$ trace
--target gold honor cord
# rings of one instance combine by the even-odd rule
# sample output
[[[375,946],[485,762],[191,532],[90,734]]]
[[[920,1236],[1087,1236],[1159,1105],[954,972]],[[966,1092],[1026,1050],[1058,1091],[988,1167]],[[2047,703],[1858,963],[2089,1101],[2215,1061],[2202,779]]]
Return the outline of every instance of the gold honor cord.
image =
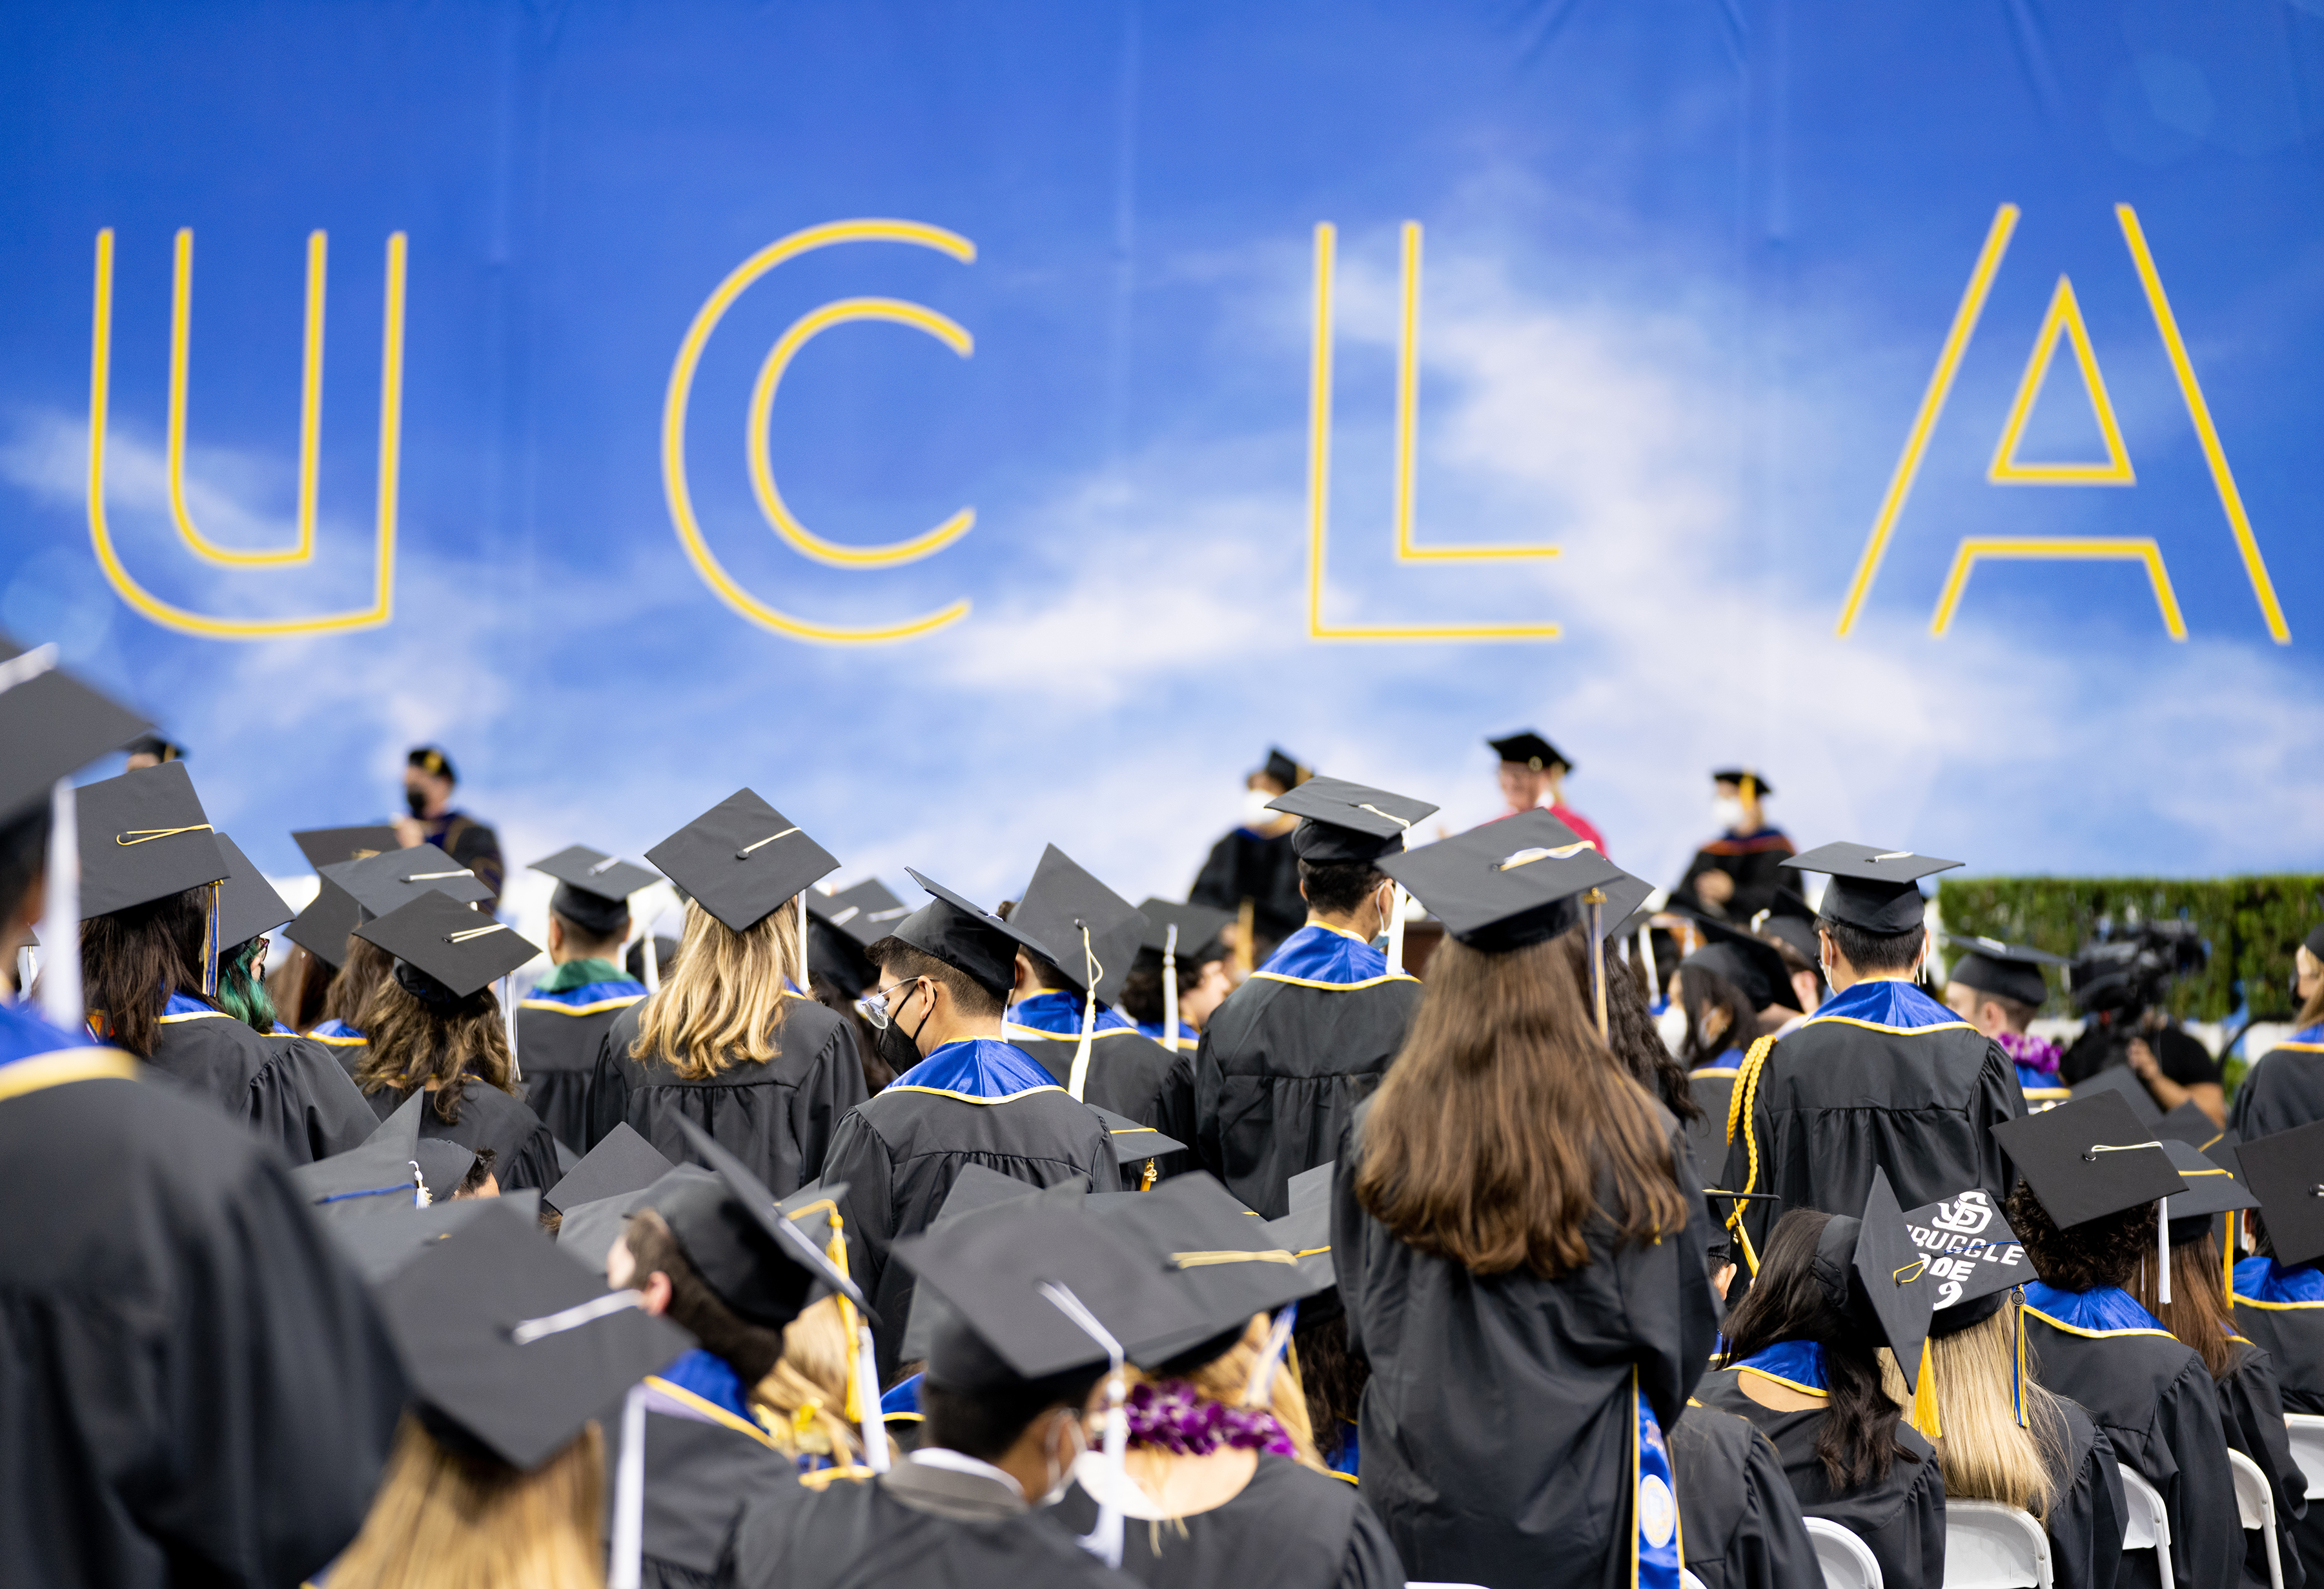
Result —
[[[156,597],[129,573],[115,545],[106,507],[105,455],[109,413],[115,234],[108,226],[97,234],[92,316],[88,512],[92,547],[108,583],[124,601],[161,627],[213,639],[261,639],[378,627],[391,621],[398,507],[408,238],[400,231],[386,242],[373,602],[368,607],[339,612],[277,619],[228,619],[198,613]],[[290,551],[240,552],[217,547],[200,533],[185,509],[182,478],[186,368],[190,318],[191,234],[180,231],[174,287],[168,469],[173,518],[181,537],[199,557],[228,565],[304,564],[312,556],[319,441],[325,234],[318,231],[309,236],[305,378],[302,397],[299,543]]]
[[[929,248],[968,264],[975,260],[974,243],[953,232],[919,223],[882,218],[831,222],[792,233],[751,256],[724,278],[695,316],[681,343],[666,390],[660,443],[666,502],[684,549],[705,583],[731,608],[755,624],[796,638],[839,643],[872,643],[917,638],[960,620],[971,609],[965,598],[916,619],[881,626],[830,624],[794,617],[752,596],[729,574],[710,549],[696,515],[688,482],[686,455],[686,424],[693,381],[708,340],[733,303],[755,281],[781,264],[813,250],[846,243],[889,242]],[[928,535],[889,547],[843,548],[815,537],[783,510],[768,514],[789,543],[814,556],[809,543],[846,557],[842,566],[887,566],[930,555],[956,519]],[[769,406],[788,356],[776,359],[788,341],[791,352],[821,329],[847,318],[887,317],[858,312],[809,326],[803,321],[788,329],[761,372],[752,407]],[[953,324],[916,306],[905,306],[930,317],[921,326],[959,349],[934,323]],[[773,482],[770,471],[760,505],[767,510]],[[763,439],[752,443],[754,474]]]
[[[1252,1262],[1296,1265],[1297,1260],[1287,1249],[1259,1250],[1209,1250],[1175,1253],[1169,1255],[1174,1264],[1181,1270]]]

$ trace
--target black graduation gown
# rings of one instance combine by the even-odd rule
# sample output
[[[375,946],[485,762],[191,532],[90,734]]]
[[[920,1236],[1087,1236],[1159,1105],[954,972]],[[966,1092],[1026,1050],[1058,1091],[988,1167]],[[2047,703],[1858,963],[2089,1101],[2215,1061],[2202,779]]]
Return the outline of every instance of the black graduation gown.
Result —
[[[1784,868],[1784,863],[1796,853],[1791,840],[1779,831],[1770,828],[1748,837],[1724,835],[1697,850],[1672,897],[1675,903],[1695,912],[1738,923],[1748,923],[1756,914],[1776,905],[1778,890],[1796,882]],[[1695,881],[1706,872],[1723,871],[1735,884],[1730,896],[1723,905],[1712,905],[1698,895]]]
[[[621,1012],[601,1039],[588,1094],[587,1151],[624,1121],[674,1162],[691,1162],[691,1153],[675,1120],[687,1117],[753,1171],[779,1199],[820,1176],[840,1119],[868,1097],[852,1023],[812,999],[787,995],[775,1059],[766,1063],[742,1059],[712,1079],[687,1081],[659,1056],[639,1061],[629,1056],[639,1031],[641,1003]]]
[[[2247,1070],[2230,1104],[2227,1125],[2240,1141],[2247,1142],[2324,1119],[2324,1052],[2306,1045],[2273,1049]]]
[[[1137,1581],[1108,1568],[1083,1549],[1054,1517],[1041,1511],[971,1516],[945,1514],[904,1500],[896,1475],[875,1478],[860,1473],[811,1476],[788,1491],[763,1497],[745,1510],[722,1555],[716,1583],[733,1589],[884,1589],[901,1584],[940,1586],[944,1589],[1128,1589]]]
[[[458,1122],[447,1124],[438,1116],[432,1099],[421,1108],[420,1134],[422,1137],[449,1139],[474,1151],[493,1150],[492,1171],[503,1192],[534,1188],[547,1193],[562,1179],[553,1136],[535,1114],[515,1097],[473,1078],[464,1079]],[[408,1089],[384,1088],[368,1096],[376,1121],[383,1121],[411,1096]],[[451,1189],[430,1189],[436,1195],[448,1196]]]
[[[145,1589],[193,1584],[292,1585],[322,1568],[359,1529],[391,1446],[406,1392],[393,1345],[360,1282],[309,1215],[278,1155],[168,1088],[131,1079],[86,1079],[11,1095],[12,1065],[0,1070],[0,1584]]]
[[[2306,1577],[2299,1557],[2298,1527],[2307,1513],[2307,1482],[2291,1453],[2283,1415],[2286,1404],[2269,1355],[2246,1339],[2231,1339],[2232,1360],[2228,1373],[2217,1382],[2224,1432],[2229,1447],[2255,1461],[2268,1480],[2273,1500],[2280,1544],[2279,1563],[2285,1589],[2300,1589]],[[2246,1535],[2245,1583],[2265,1586],[2269,1581],[2264,1544],[2256,1531]]]
[[[1085,1101],[1143,1125],[1163,1129],[1164,1094],[1181,1056],[1130,1028],[1116,1027],[1095,1033],[1084,1091]],[[1068,1084],[1079,1037],[1037,1033],[1028,1029],[1010,1027],[1008,1041],[1039,1062],[1063,1086]],[[1174,1153],[1159,1156],[1155,1166],[1157,1181],[1187,1169],[1188,1153]],[[1123,1188],[1137,1190],[1145,1162],[1122,1160]]]
[[[1553,1570],[1564,1585],[1628,1585],[1635,1498],[1631,1477],[1636,1385],[1665,1432],[1676,1425],[1715,1342],[1720,1308],[1703,1266],[1711,1227],[1703,1198],[1687,1196],[1688,1226],[1655,1244],[1614,1249],[1602,1225],[1589,1232],[1590,1263],[1552,1281],[1523,1270],[1486,1277],[1405,1245],[1360,1208],[1353,1189],[1366,1105],[1359,1108],[1335,1155],[1333,1248],[1351,1352],[1371,1364],[1360,1419],[1363,1496],[1384,1523],[1406,1570],[1419,1579],[1495,1585],[1536,1584]],[[1700,1185],[1676,1122],[1657,1108],[1681,1186]]]
[[[1273,1589],[1402,1589],[1406,1575],[1385,1529],[1349,1482],[1311,1470],[1290,1459],[1261,1453],[1250,1482],[1234,1497],[1216,1508],[1169,1520],[1126,1519],[1122,1571],[1154,1589],[1206,1589],[1231,1584],[1264,1584]],[[1100,1510],[1095,1500],[1076,1483],[1057,1503],[1053,1512],[1059,1525],[1078,1537],[1093,1530]]]
[[[163,1015],[151,1064],[156,1070],[280,1148],[293,1163],[308,1163],[358,1146],[377,1125],[357,1088],[327,1048],[290,1033],[264,1034],[224,1012],[205,1011]]]
[[[644,1589],[698,1589],[714,1582],[720,1551],[743,1508],[755,1499],[795,1485],[797,1466],[766,1435],[728,1411],[650,1380],[650,1386],[691,1406],[699,1416],[669,1416],[650,1403],[645,1421],[641,1579]],[[618,1402],[598,1419],[607,1437],[604,1515],[611,1536],[622,1446],[622,1407]]]
[[[1773,1444],[1803,1514],[1840,1524],[1868,1546],[1880,1565],[1884,1589],[1942,1589],[1945,1539],[1943,1481],[1933,1447],[1899,1417],[1896,1432],[1897,1453],[1887,1475],[1847,1493],[1835,1490],[1813,1448],[1826,1414],[1823,1409],[1784,1411],[1764,1407],[1744,1393],[1738,1382],[1742,1370],[1729,1368],[1706,1374],[1695,1396],[1704,1406],[1749,1419]]]
[[[2111,1442],[2080,1405],[2061,1398],[2056,1402],[2066,1424],[2051,1476],[2053,1497],[2044,1524],[2052,1562],[2054,1589],[2113,1589],[2121,1560],[2121,1540],[2127,1516],[2119,1467]]]
[[[1111,1190],[1119,1185],[1120,1167],[1107,1130],[1093,1112],[1061,1088],[1037,1088],[1001,1099],[975,1098],[896,1083],[857,1107],[840,1122],[821,1171],[823,1180],[849,1188],[840,1203],[849,1249],[850,1272],[881,1319],[874,1330],[881,1383],[893,1382],[914,1281],[908,1269],[888,1261],[893,1241],[922,1231],[935,1220],[963,1167],[974,1162],[1038,1189],[1082,1179],[1093,1189]]]
[[[1191,1102],[1165,1106],[1172,1123],[1184,1112],[1193,1134],[1185,1136],[1160,1120],[1156,1125],[1190,1144],[1195,1162],[1215,1175],[1238,1199],[1267,1218],[1287,1214],[1289,1180],[1333,1159],[1351,1112],[1373,1092],[1399,1048],[1422,990],[1417,980],[1399,978],[1340,987],[1311,986],[1254,976],[1227,997],[1207,1023],[1189,1067]]]
[[[2269,1355],[2276,1376],[2283,1411],[2306,1415],[2324,1415],[2324,1303],[2263,1303],[2239,1294],[2235,1300],[2234,1313],[2236,1331]],[[2324,1582],[2324,1506],[2310,1505],[2293,1530],[2304,1574],[2310,1582]]]
[[[1753,1272],[1773,1224],[1785,1212],[1803,1208],[1853,1217],[1861,1213],[1876,1167],[1885,1171],[1901,1207],[1914,1208],[1981,1186],[2001,1201],[2016,1185],[2016,1171],[1989,1133],[1991,1126],[2027,1112],[2012,1059],[1994,1040],[1961,1024],[1904,1030],[1877,1028],[1844,1019],[1814,1018],[1773,1043],[1756,1079],[1748,1061],[1736,1086],[1753,1088],[1748,1121],[1739,1120],[1718,1185],[1728,1189],[1775,1193],[1782,1202],[1752,1201],[1741,1205],[1750,1255],[1738,1254]]]
[[[1686,1126],[1689,1145],[1699,1169],[1709,1174],[1718,1174],[1726,1164],[1728,1149],[1726,1132],[1729,1107],[1738,1070],[1734,1063],[1717,1063],[1700,1068],[1688,1073],[1689,1092],[1702,1115]]]
[[[2172,1529],[2174,1579],[2183,1585],[2234,1584],[2245,1551],[2217,1393],[2200,1356],[2169,1335],[2144,1331],[2080,1333],[2055,1327],[2029,1308],[2023,1313],[2029,1371],[2043,1386],[2080,1404],[2108,1437],[2120,1465],[2138,1473],[2162,1493]],[[2125,1555],[2120,1575],[2124,1583],[2156,1581],[2146,1552]]]
[[[524,1100],[560,1142],[580,1153],[588,1140],[586,1098],[601,1042],[618,1015],[644,996],[636,995],[575,1006],[547,998],[520,1000],[517,1015],[517,1052]]]
[[[1692,1401],[1667,1440],[1681,1513],[1684,1566],[1708,1589],[1794,1589],[1821,1583],[1821,1569],[1804,1527],[1801,1509],[1773,1445],[1748,1419],[1706,1407]]]
[[[1299,890],[1297,863],[1289,830],[1276,837],[1263,837],[1240,827],[1221,839],[1212,849],[1189,894],[1189,902],[1238,914],[1246,897],[1253,903],[1255,936],[1264,941],[1254,948],[1251,964],[1263,960],[1268,950],[1297,930],[1307,919],[1307,904]]]

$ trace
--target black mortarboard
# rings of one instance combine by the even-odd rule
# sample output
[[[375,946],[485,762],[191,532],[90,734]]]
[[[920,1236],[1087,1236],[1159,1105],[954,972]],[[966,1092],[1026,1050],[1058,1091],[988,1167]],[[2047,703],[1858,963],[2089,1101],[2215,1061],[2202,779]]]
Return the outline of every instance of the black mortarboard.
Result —
[[[1312,775],[1311,771],[1278,747],[1271,747],[1260,770],[1268,777],[1286,790],[1296,786]]]
[[[2234,1133],[2214,1121],[2191,1099],[2188,1099],[2160,1117],[2153,1125],[2157,1137],[2180,1140],[2200,1153],[2212,1153],[2222,1142],[2231,1147],[2240,1140]]]
[[[2324,961],[2324,924],[2320,924],[2310,931],[2303,941],[2303,945],[2313,957]]]
[[[1147,1253],[1183,1302],[1180,1318],[1140,1323],[1123,1340],[1132,1360],[1150,1372],[1175,1373],[1190,1369],[1231,1345],[1255,1314],[1272,1311],[1315,1290],[1289,1251],[1277,1245],[1268,1227],[1205,1171],[1196,1171],[1174,1178],[1148,1192],[1095,1202],[1093,1212]]]
[[[125,745],[150,726],[144,720],[56,666],[58,651],[53,643],[26,649],[0,634],[0,743],[8,749],[0,765],[0,820],[7,820],[48,794],[53,785],[91,761]]]
[[[520,1470],[532,1471],[565,1447],[588,1421],[640,1379],[687,1351],[691,1337],[672,1324],[646,1313],[562,1254],[517,1212],[493,1204],[445,1239],[429,1245],[379,1290],[381,1307],[413,1381],[413,1391],[430,1429],[472,1441]]]
[[[368,917],[384,917],[414,898],[432,893],[462,904],[486,902],[493,896],[473,871],[431,843],[395,849],[367,858],[326,866],[320,874],[352,895]]]
[[[1930,1321],[1939,1290],[1928,1256],[1916,1246],[1884,1171],[1878,1167],[1860,1219],[1835,1217],[1828,1221],[1812,1261],[1815,1279],[1843,1316],[1891,1352],[1909,1387],[1918,1388]]]
[[[1155,1128],[1095,1105],[1089,1105],[1108,1131],[1119,1162],[1126,1166],[1164,1154],[1184,1151],[1186,1144],[1171,1138]]]
[[[419,768],[432,775],[441,776],[456,784],[457,776],[447,753],[438,748],[431,746],[421,746],[411,749],[407,756],[407,766]]]
[[[1231,913],[1199,905],[1170,901],[1155,896],[1142,901],[1138,908],[1148,923],[1139,947],[1159,957],[1165,950],[1170,926],[1177,926],[1176,955],[1180,961],[1191,964],[1208,959],[1222,958],[1225,951],[1220,935],[1236,918]]]
[[[421,1136],[422,1111],[429,1102],[425,1091],[416,1091],[354,1149],[291,1169],[292,1178],[318,1216],[331,1222],[367,1218],[383,1210],[415,1206],[422,1185],[432,1201],[449,1201],[474,1165],[475,1153],[448,1138]]]
[[[230,869],[183,764],[175,762],[137,770],[81,787],[76,793],[76,821],[78,839],[80,919],[87,921],[221,880]]]
[[[311,868],[319,873],[325,867],[364,859],[398,849],[401,844],[394,828],[383,824],[295,831],[290,835]]]
[[[840,931],[859,946],[865,948],[894,931],[895,925],[911,912],[880,879],[872,878],[826,896],[810,889],[806,896],[810,916]]]
[[[502,1208],[537,1220],[538,1193],[529,1189],[503,1194],[500,1198],[480,1198],[440,1201],[422,1208],[399,1204],[363,1217],[333,1221],[328,1227],[338,1249],[366,1284],[375,1288],[384,1283],[432,1245],[447,1239],[490,1209]]]
[[[1946,934],[1947,946],[1965,951],[1949,970],[1947,980],[2037,1007],[2050,996],[2043,967],[2067,965],[2065,958],[2027,946],[2011,945],[1991,938]]]
[[[716,1181],[711,1172],[690,1163],[675,1168],[649,1186],[589,1202],[571,1201],[563,1206],[558,1233],[558,1244],[577,1261],[602,1271],[612,1246],[622,1236],[631,1216],[640,1208],[653,1206],[687,1184]]]
[[[221,886],[218,906],[218,941],[221,949],[236,946],[290,922],[296,914],[228,835],[219,832],[215,838],[230,868]]]
[[[1336,1162],[1334,1159],[1292,1177],[1286,1184],[1287,1207],[1295,1211],[1312,1206],[1329,1207]]]
[[[1510,735],[1486,741],[1504,763],[1524,764],[1537,772],[1554,766],[1563,766],[1571,773],[1574,766],[1549,741],[1535,730],[1526,730]]]
[[[157,764],[183,759],[188,754],[187,747],[159,733],[147,733],[130,742],[124,749],[129,756],[150,755],[155,757]]]
[[[348,937],[363,919],[360,904],[330,878],[323,877],[316,898],[296,915],[285,930],[285,935],[336,970],[345,961]]]
[[[1926,904],[1917,886],[1917,878],[1961,866],[1962,862],[1917,855],[1909,851],[1881,851],[1862,844],[1836,841],[1782,861],[1784,868],[1826,874],[1831,880],[1821,904],[1821,914],[1869,932],[1894,935],[1923,924]]]
[[[1305,818],[1293,836],[1293,848],[1299,859],[1319,864],[1370,860],[1404,849],[1405,834],[1412,825],[1440,809],[1434,804],[1344,780],[1318,776],[1268,803],[1268,808]]]
[[[1180,1322],[1189,1316],[1185,1301],[1167,1285],[1159,1267],[1120,1228],[1081,1211],[1029,1201],[1023,1206],[896,1242],[891,1254],[949,1304],[953,1316],[935,1331],[926,1370],[928,1383],[958,1392],[993,1392],[1106,1364],[1109,1353],[1043,1292],[1045,1284],[1064,1288],[1125,1346],[1144,1328]]]
[[[978,1219],[1015,1204],[1073,1209],[1081,1206],[1089,1190],[1084,1178],[1074,1177],[1050,1188],[1040,1188],[977,1163],[965,1163],[947,1192],[936,1216],[926,1228],[930,1235],[950,1232],[964,1220]],[[915,1287],[899,1351],[900,1361],[923,1360],[928,1356],[940,1332],[957,1317],[939,1290],[930,1286]]]
[[[1916,1249],[1930,1258],[1929,1276],[1937,1287],[1931,1334],[1943,1336],[1988,1318],[2000,1305],[1981,1306],[1988,1299],[2037,1278],[2020,1242],[1999,1208],[1998,1200],[1982,1189],[1972,1188],[1958,1196],[1904,1212],[1902,1217]]]
[[[621,931],[629,920],[628,897],[659,880],[658,874],[577,843],[529,866],[557,879],[559,886],[551,895],[550,908],[589,933],[601,938]]]
[[[804,1309],[817,1280],[844,1294],[877,1322],[857,1287],[835,1270],[823,1252],[781,1214],[770,1189],[736,1158],[690,1120],[677,1118],[688,1146],[717,1177],[715,1184],[690,1183],[652,1204],[705,1281],[739,1316],[769,1327],[781,1328]]]
[[[1303,1288],[1302,1321],[1307,1321],[1311,1312],[1303,1299],[1336,1287],[1336,1273],[1332,1254],[1331,1210],[1327,1200],[1295,1207],[1282,1217],[1263,1223],[1264,1238],[1274,1247],[1288,1252],[1298,1264]]]
[[[1755,1010],[1777,1006],[1797,1011],[1800,1006],[1780,951],[1763,938],[1705,918],[1693,917],[1694,923],[1711,941],[1681,964],[1698,963],[1727,978],[1749,998]]]
[[[2170,1196],[2167,1212],[2176,1245],[2181,1220],[2187,1221],[2188,1239],[2198,1239],[2212,1216],[2257,1206],[2257,1200],[2233,1171],[2193,1145],[2175,1137],[2165,1136],[2159,1139],[2174,1169],[2185,1181],[2189,1190]]]
[[[442,894],[424,892],[390,913],[355,929],[355,933],[424,975],[427,983],[398,975],[406,990],[429,1003],[463,999],[533,959],[539,949],[511,928]]]
[[[1773,794],[1772,786],[1754,769],[1740,767],[1714,769],[1711,775],[1714,783],[1726,783],[1741,788],[1748,784],[1758,797]]]
[[[2163,1113],[2143,1083],[2126,1064],[2117,1064],[2104,1068],[2070,1088],[2070,1098],[2076,1099],[2113,1092],[2123,1098],[2143,1126],[2151,1131],[2159,1125]]]
[[[2167,1197],[2176,1198],[2190,1189],[2156,1139],[2119,1095],[2105,1092],[2068,1101],[2048,1110],[1995,1125],[1990,1131],[2032,1188],[2054,1224],[2062,1229]]]
[[[548,1206],[560,1212],[583,1204],[610,1199],[650,1186],[676,1166],[624,1121],[619,1124],[563,1175],[543,1199]]]
[[[748,787],[742,788],[647,851],[647,859],[733,932],[745,932],[790,898],[839,868],[837,859]]]
[[[892,936],[963,972],[995,996],[1005,998],[1015,981],[1016,954],[1020,946],[1046,958],[1047,947],[1010,923],[979,907],[971,901],[908,868],[907,876],[933,896],[932,901],[895,925]]]
[[[1045,947],[1043,951],[1078,994],[1089,992],[1089,961],[1093,958],[1097,969],[1095,992],[1100,1002],[1110,1006],[1119,999],[1147,925],[1147,918],[1054,844],[1047,846],[1024,895],[1009,914],[1010,924]]]
[[[2236,1152],[2246,1185],[2256,1200],[2265,1225],[2268,1242],[2279,1264],[2289,1267],[2309,1263],[2324,1255],[2324,1120],[2244,1143]]]
[[[1417,898],[1464,944],[1490,953],[1514,950],[1556,936],[1585,920],[1583,895],[1594,886],[1607,895],[1602,919],[1609,929],[1626,918],[1652,891],[1651,886],[1621,870],[1547,812],[1537,808],[1380,861],[1380,868]]]

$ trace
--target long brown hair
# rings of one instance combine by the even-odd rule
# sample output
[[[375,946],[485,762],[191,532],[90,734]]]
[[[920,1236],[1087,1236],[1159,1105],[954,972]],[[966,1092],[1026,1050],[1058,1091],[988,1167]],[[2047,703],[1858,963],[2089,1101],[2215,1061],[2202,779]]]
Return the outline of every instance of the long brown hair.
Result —
[[[318,1022],[335,1020],[368,1033],[363,1024],[363,1011],[380,987],[392,981],[393,957],[371,941],[350,933],[344,961],[328,987]]]
[[[140,1058],[151,1060],[158,1042],[160,1017],[173,992],[200,997],[200,967],[212,889],[203,886],[84,921],[79,932],[84,1005],[94,1015],[101,1015],[108,1040]]]
[[[324,1019],[327,999],[337,975],[336,969],[300,943],[290,942],[281,969],[268,970],[266,987],[275,1005],[278,1018],[302,1035]]]
[[[1360,1148],[1354,1188],[1360,1205],[1406,1244],[1489,1276],[1523,1267],[1549,1279],[1588,1263],[1590,1222],[1603,1219],[1616,1241],[1645,1245],[1683,1226],[1687,1214],[1664,1126],[1647,1095],[1598,1039],[1567,954],[1554,941],[1490,955],[1448,938],[1432,955],[1424,994],[1404,1045],[1374,1097]]]
[[[794,896],[746,931],[736,933],[694,901],[687,905],[683,941],[676,965],[639,1009],[639,1033],[629,1052],[633,1059],[660,1058],[684,1080],[699,1081],[720,1076],[741,1059],[763,1063],[780,1053],[777,1038],[785,1016],[785,978],[806,986],[806,969],[798,965],[798,899]]]
[[[2158,1318],[2172,1334],[2200,1355],[2215,1382],[2225,1378],[2234,1365],[2233,1327],[2222,1287],[2221,1254],[2208,1224],[2199,1240],[2171,1244],[2171,1302],[2159,1302],[2152,1219],[2147,1226],[2146,1249],[2135,1274],[2123,1288]]]
[[[602,1589],[604,1581],[600,1532],[604,1476],[604,1439],[595,1421],[540,1468],[524,1473],[488,1455],[453,1449],[433,1437],[414,1415],[405,1414],[385,1474],[359,1533],[329,1572],[330,1589]]]
[[[497,998],[489,985],[452,1004],[433,1006],[407,991],[392,973],[379,984],[354,1023],[365,1033],[366,1047],[354,1078],[366,1096],[387,1088],[405,1093],[436,1081],[431,1107],[445,1124],[458,1122],[466,1079],[473,1079],[513,1095],[512,1056]]]

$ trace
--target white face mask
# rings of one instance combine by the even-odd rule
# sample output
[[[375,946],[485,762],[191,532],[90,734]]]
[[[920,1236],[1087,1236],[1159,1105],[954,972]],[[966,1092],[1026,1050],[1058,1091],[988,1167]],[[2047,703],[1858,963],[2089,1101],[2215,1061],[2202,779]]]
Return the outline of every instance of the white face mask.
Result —
[[[1721,795],[1713,801],[1713,818],[1722,830],[1728,831],[1740,831],[1746,818],[1743,804],[1738,797]]]
[[[1268,808],[1268,803],[1278,797],[1264,789],[1252,788],[1246,790],[1242,799],[1241,813],[1243,824],[1255,829],[1270,824],[1283,814]]]

